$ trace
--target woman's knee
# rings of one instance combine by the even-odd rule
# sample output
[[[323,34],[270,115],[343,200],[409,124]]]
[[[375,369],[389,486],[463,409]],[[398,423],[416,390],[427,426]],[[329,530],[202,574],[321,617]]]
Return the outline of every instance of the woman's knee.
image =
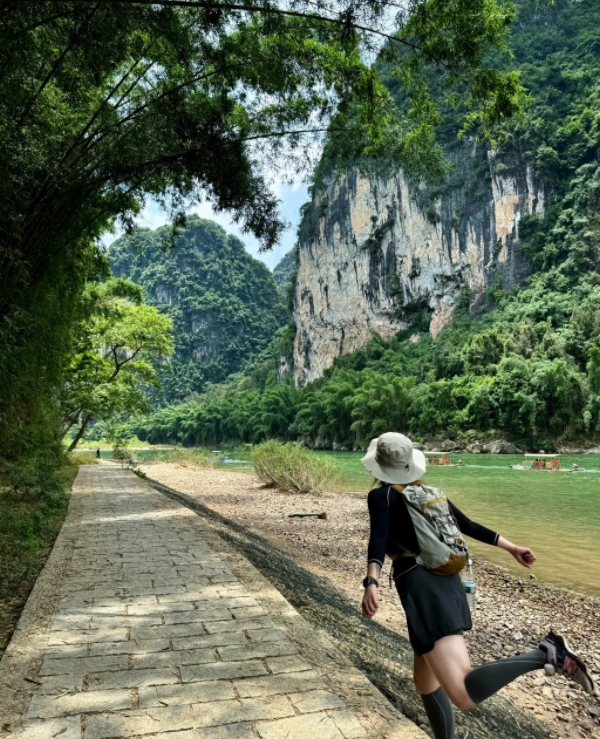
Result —
[[[423,695],[427,695],[436,691],[440,686],[439,682],[425,660],[422,656],[414,655],[414,681],[417,692]]]
[[[468,710],[472,708],[476,705],[469,696],[464,685],[448,685],[444,687],[444,690],[455,707],[461,710]]]

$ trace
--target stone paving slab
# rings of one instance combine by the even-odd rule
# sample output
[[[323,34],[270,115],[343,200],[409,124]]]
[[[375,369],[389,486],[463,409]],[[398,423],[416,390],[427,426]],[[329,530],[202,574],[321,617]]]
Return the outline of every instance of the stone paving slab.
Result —
[[[35,678],[29,677],[29,691],[15,691],[20,667],[35,626],[18,629],[0,666],[0,697],[4,686],[21,696],[22,720],[10,723],[10,734],[21,739],[292,739],[424,739],[425,734],[393,708],[377,690],[339,653],[331,638],[311,627],[247,560],[228,546],[201,517],[151,488],[133,474],[112,463],[81,467],[74,488],[69,514],[50,560],[60,558],[60,584],[50,598],[54,612],[49,608],[27,659],[28,675],[36,664]],[[39,589],[52,572],[43,572],[35,588]]]

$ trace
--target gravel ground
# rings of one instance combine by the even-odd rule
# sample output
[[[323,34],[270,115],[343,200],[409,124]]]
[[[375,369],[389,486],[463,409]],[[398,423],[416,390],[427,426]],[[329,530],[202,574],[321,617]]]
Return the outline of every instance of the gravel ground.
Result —
[[[348,493],[327,493],[317,497],[285,494],[266,488],[252,474],[163,463],[148,463],[140,468],[150,477],[196,498],[205,505],[264,537],[293,556],[302,566],[319,575],[327,577],[358,602],[362,594],[359,584],[364,575],[368,534],[368,514],[364,495]],[[474,665],[534,648],[551,627],[567,635],[571,645],[591,666],[596,680],[600,682],[600,599],[568,591],[529,579],[529,573],[524,570],[523,581],[518,581],[511,571],[477,560],[475,570],[478,589],[478,607],[474,615],[474,630],[466,636]],[[597,696],[589,697],[563,677],[548,678],[540,671],[520,678],[502,691],[503,695],[545,723],[560,737],[600,739],[600,702]],[[382,579],[381,607],[376,620],[406,636],[404,616],[398,598],[386,581],[387,566]],[[327,519],[307,518],[288,518],[289,513],[327,513]]]

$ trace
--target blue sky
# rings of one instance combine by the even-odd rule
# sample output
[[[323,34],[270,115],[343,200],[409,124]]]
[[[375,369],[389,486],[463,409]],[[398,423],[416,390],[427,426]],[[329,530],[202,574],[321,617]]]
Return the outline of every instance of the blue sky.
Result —
[[[308,199],[306,186],[301,182],[290,184],[276,183],[273,188],[281,201],[280,209],[283,218],[291,224],[283,236],[280,245],[267,252],[259,253],[259,245],[255,238],[248,234],[243,234],[227,213],[215,213],[209,203],[205,202],[190,209],[189,213],[197,213],[200,217],[214,220],[224,227],[229,233],[233,233],[241,239],[250,253],[262,261],[272,270],[286,253],[294,246],[300,214],[300,208]],[[146,207],[137,220],[140,226],[153,229],[163,225],[168,221],[167,217],[155,201],[149,201]],[[108,237],[104,242],[108,244],[119,235],[115,234]]]

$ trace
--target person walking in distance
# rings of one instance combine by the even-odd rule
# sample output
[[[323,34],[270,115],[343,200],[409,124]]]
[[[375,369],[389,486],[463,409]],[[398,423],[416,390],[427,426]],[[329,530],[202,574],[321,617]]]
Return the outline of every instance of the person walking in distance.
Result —
[[[535,650],[472,668],[463,633],[472,628],[471,615],[459,573],[469,557],[463,535],[507,551],[524,567],[531,568],[536,559],[530,548],[515,545],[495,532],[469,519],[438,490],[427,486],[421,479],[427,468],[424,455],[403,434],[388,432],[372,441],[362,463],[380,482],[380,486],[370,491],[368,498],[370,521],[367,576],[363,582],[364,590],[362,613],[371,620],[378,610],[378,580],[386,555],[392,559],[392,576],[406,615],[410,642],[414,651],[414,679],[436,739],[455,739],[453,705],[460,709],[472,708],[523,674],[538,669],[545,669],[548,675],[559,673],[569,677],[589,693],[594,692],[594,683],[583,661],[572,652],[561,634],[550,632]]]

